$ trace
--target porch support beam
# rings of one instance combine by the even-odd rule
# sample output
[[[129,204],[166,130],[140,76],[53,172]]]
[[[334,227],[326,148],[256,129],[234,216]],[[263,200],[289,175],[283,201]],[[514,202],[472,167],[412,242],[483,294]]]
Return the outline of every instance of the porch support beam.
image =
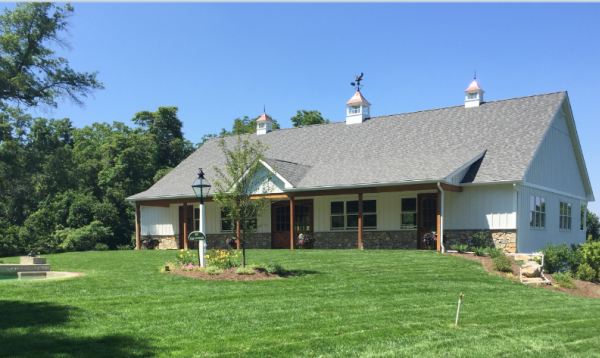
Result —
[[[436,199],[437,205],[436,211],[437,215],[437,226],[436,230],[437,238],[436,243],[437,247],[437,251],[441,251],[441,233],[442,235],[441,229],[442,231],[441,224],[441,192],[439,189],[437,192],[437,201]]]
[[[136,223],[136,249],[139,250],[140,250],[140,243],[141,227],[140,223],[141,219],[140,216],[141,214],[140,209],[140,205],[138,204],[136,204],[136,213],[135,217]]]
[[[300,191],[288,192],[287,195],[297,197],[308,197],[332,195],[343,195],[365,193],[374,193],[397,192],[407,191],[430,190],[437,190],[437,183],[425,183],[423,184],[413,184],[405,185],[387,186],[371,187],[359,188],[322,190]],[[445,190],[457,192],[462,192],[462,187],[449,184],[441,184],[443,189]]]
[[[462,187],[444,183],[440,183],[440,185],[444,191],[461,192],[462,192]]]
[[[292,196],[290,199],[290,249],[294,250],[294,199]]]
[[[237,244],[237,248],[238,250],[241,249],[240,234],[240,222],[238,221],[236,221],[236,232]]]
[[[359,193],[358,196],[358,248],[360,251],[363,247],[362,238],[363,240],[363,193]]]
[[[187,213],[187,202],[184,202],[183,205],[183,248],[187,250],[187,243],[188,231],[187,224],[188,220]]]
[[[136,201],[136,203],[142,206],[164,207],[168,207],[172,204],[182,204],[185,202],[192,203],[200,203],[200,200],[196,198],[187,198],[183,199],[164,199],[144,200]],[[264,196],[268,199],[288,199],[291,195],[283,194],[272,194]],[[204,198],[204,202],[212,202],[213,198],[212,197]],[[263,196],[255,195],[257,196],[251,196],[251,199],[258,199]]]

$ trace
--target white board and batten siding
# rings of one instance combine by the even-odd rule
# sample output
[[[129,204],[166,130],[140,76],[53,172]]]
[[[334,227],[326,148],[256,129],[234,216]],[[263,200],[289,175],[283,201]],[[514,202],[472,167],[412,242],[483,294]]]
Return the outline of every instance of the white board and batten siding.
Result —
[[[529,187],[525,185],[519,186],[519,204],[520,208],[518,221],[519,225],[518,231],[517,248],[518,252],[522,252],[526,253],[539,251],[549,242],[555,245],[559,244],[563,242],[568,245],[575,244],[580,244],[585,242],[585,222],[584,225],[584,230],[580,230],[581,216],[581,205],[585,205],[588,202],[569,196],[555,193],[541,189]],[[545,228],[539,229],[530,227],[530,196],[537,196],[545,198],[546,211]],[[571,204],[572,209],[571,213],[571,230],[561,230],[559,225],[560,211],[560,201]]]
[[[179,207],[184,205],[178,204],[171,204],[169,208],[163,207],[155,207],[145,206],[141,205],[140,210],[141,216],[140,220],[141,224],[141,236],[152,235],[179,235]],[[215,202],[207,202],[205,205],[206,230],[208,234],[227,234],[221,230],[221,221],[220,210],[218,206]],[[270,232],[271,224],[270,210],[268,210],[257,219],[259,233],[266,233]],[[199,203],[187,204],[195,209],[199,209]]]
[[[549,242],[555,245],[563,242],[567,245],[585,243],[585,230],[580,230],[581,216],[581,205],[587,205],[587,198],[593,197],[592,193],[587,191],[583,179],[585,168],[583,162],[577,157],[572,138],[576,138],[575,128],[570,124],[561,108],[554,119],[534,157],[524,177],[524,183],[520,188],[519,213],[519,238],[517,242],[517,249],[521,252],[538,251]],[[540,229],[530,227],[530,196],[538,196],[546,199],[546,228]],[[572,225],[571,230],[561,230],[559,225],[560,209],[560,202],[570,203],[572,208]]]
[[[565,117],[561,112],[554,119],[532,162],[525,175],[525,182],[535,184],[556,190],[576,196],[586,198],[587,194],[583,182],[579,164],[575,152]]]
[[[513,188],[512,184],[500,184],[496,185],[463,186],[463,192],[455,192],[445,191],[444,196],[444,230],[516,230],[517,226],[516,218],[517,204],[517,193]]]

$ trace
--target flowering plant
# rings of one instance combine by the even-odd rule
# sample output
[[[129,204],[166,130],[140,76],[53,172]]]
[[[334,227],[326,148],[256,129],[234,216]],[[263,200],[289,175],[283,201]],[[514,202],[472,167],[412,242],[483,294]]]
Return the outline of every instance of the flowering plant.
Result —
[[[213,266],[222,269],[226,269],[234,267],[239,266],[237,258],[238,258],[238,250],[234,250],[212,249],[206,256],[206,266]]]
[[[185,265],[197,262],[197,255],[192,252],[194,251],[181,249],[178,253],[177,258],[177,262],[182,265]]]
[[[313,235],[301,233],[298,237],[297,241],[296,243],[298,247],[306,246],[316,241],[316,240]]]
[[[426,233],[423,238],[423,241],[425,245],[429,248],[433,245],[434,245],[437,240],[436,236],[434,234],[430,233]]]
[[[235,237],[231,237],[226,239],[226,243],[229,247],[234,249],[237,248],[237,244],[238,242],[236,238]]]
[[[186,265],[181,265],[181,270],[184,271],[201,271],[205,269],[201,267],[202,266],[191,264],[193,263],[190,263]]]
[[[151,237],[149,237],[142,240],[141,239],[141,243],[147,248],[145,249],[151,249],[155,247],[155,246],[159,241],[158,239]]]

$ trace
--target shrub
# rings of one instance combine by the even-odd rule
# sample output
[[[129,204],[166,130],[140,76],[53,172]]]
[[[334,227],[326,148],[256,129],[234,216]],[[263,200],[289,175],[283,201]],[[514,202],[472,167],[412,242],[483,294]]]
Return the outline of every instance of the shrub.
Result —
[[[455,250],[459,253],[465,253],[468,249],[468,245],[461,245],[455,244],[451,246],[452,251],[453,250]]]
[[[219,269],[218,267],[212,266],[207,266],[205,269],[205,273],[206,273],[210,275],[217,275],[223,273],[223,270]]]
[[[549,273],[564,272],[575,269],[581,263],[582,257],[581,250],[577,250],[575,246],[569,247],[564,243],[555,246],[548,242],[547,245],[541,250],[544,255],[544,270]]]
[[[571,289],[577,288],[576,284],[573,281],[570,272],[559,272],[557,273],[556,273],[552,276],[554,280],[559,286],[564,288]]]
[[[600,271],[600,242],[589,242],[580,246],[580,250],[582,255],[582,262],[585,262],[587,264],[597,272]]]
[[[59,246],[62,249],[68,251],[80,251],[91,250],[99,242],[107,242],[113,235],[112,231],[108,228],[104,227],[100,221],[93,221],[90,225],[82,227],[76,229],[68,228],[61,230],[57,230],[53,236],[53,239],[58,242],[61,242]]]
[[[473,252],[474,256],[485,256],[486,252],[488,248],[486,247],[473,247]]]
[[[237,250],[212,249],[206,256],[206,266],[212,266],[223,269],[226,269],[239,266],[238,261],[238,254]]]
[[[176,260],[181,265],[187,265],[192,264],[198,261],[197,255],[192,251],[191,250],[187,250],[181,249],[178,253]]]
[[[597,271],[593,268],[587,263],[583,263],[578,267],[577,271],[576,276],[579,280],[588,281],[593,281],[596,279],[597,275]]]
[[[97,243],[94,248],[96,252],[97,251],[107,251],[109,250],[109,246],[103,243]]]
[[[512,263],[510,259],[505,255],[501,255],[491,260],[493,261],[492,266],[492,268],[496,271],[507,272],[511,272],[512,274]]]
[[[123,245],[117,245],[117,250],[131,250],[134,248],[130,245],[127,244]]]
[[[241,275],[253,275],[255,272],[253,268],[249,267],[241,267],[236,270],[236,274]]]
[[[281,265],[277,264],[270,264],[265,267],[265,268],[268,273],[273,274],[281,274],[285,273],[285,269]]]
[[[491,247],[487,249],[489,256],[493,259],[498,257],[504,255],[504,251],[501,249],[499,248]]]
[[[472,247],[478,247],[483,248],[488,246],[488,240],[490,236],[489,231],[483,230],[473,235],[472,242]]]

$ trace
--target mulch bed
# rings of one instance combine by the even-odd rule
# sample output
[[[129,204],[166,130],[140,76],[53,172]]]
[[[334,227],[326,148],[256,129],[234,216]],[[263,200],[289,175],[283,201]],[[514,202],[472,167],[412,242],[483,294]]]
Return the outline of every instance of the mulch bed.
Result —
[[[577,287],[576,289],[568,289],[558,286],[553,279],[551,274],[544,274],[552,283],[552,285],[544,284],[529,284],[529,285],[542,288],[566,293],[583,297],[600,298],[600,284],[573,279]],[[446,253],[446,254],[463,258],[479,262],[482,264],[485,269],[491,273],[496,274],[517,282],[520,282],[519,271],[520,266],[514,260],[514,256],[507,256],[512,260],[513,278],[508,278],[506,273],[492,270],[492,259],[487,256],[483,257],[470,254]]]
[[[166,273],[185,276],[196,279],[209,280],[221,280],[244,281],[249,281],[264,280],[277,279],[285,277],[295,276],[294,273],[289,271],[282,275],[274,274],[270,274],[263,268],[253,268],[255,273],[252,275],[240,275],[236,273],[237,268],[225,269],[222,274],[214,275],[210,275],[202,271],[184,271],[180,269],[176,269],[172,271],[166,271]]]

